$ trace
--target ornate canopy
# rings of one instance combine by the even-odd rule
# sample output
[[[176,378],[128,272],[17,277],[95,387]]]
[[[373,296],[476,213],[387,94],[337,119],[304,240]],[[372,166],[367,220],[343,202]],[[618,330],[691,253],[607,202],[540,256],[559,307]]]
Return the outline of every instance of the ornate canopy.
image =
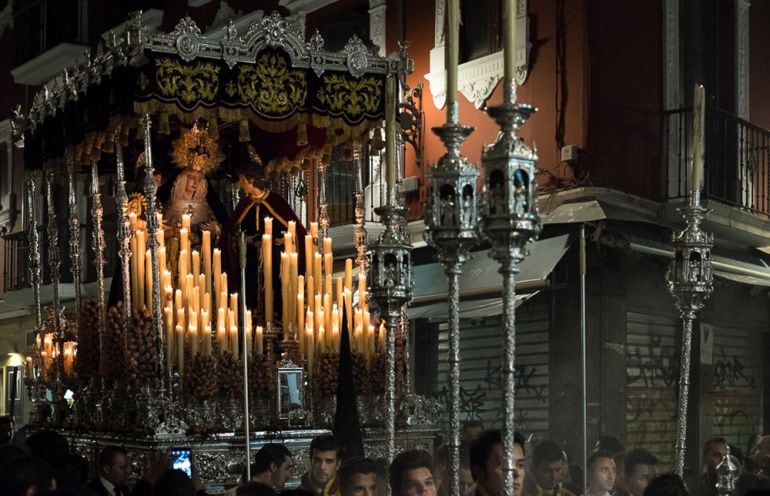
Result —
[[[324,147],[351,140],[363,140],[369,129],[380,124],[385,115],[385,78],[409,71],[410,62],[403,52],[385,58],[379,56],[354,35],[341,52],[325,52],[323,38],[317,32],[308,42],[292,22],[275,13],[251,24],[242,37],[230,22],[221,40],[209,40],[189,17],[182,19],[170,34],[154,32],[141,24],[138,15],[130,20],[128,28],[120,37],[113,35],[105,47],[100,45],[94,55],[85,53],[85,62],[65,71],[35,95],[32,106],[26,114],[17,111],[14,123],[16,133],[24,136],[26,166],[39,169],[45,161],[71,155],[78,163],[99,160],[102,152],[111,153],[116,138],[126,145],[138,128],[139,118],[146,113],[154,117],[159,134],[169,134],[169,116],[186,125],[204,118],[216,132],[219,123],[238,122],[240,141],[249,141],[266,133],[274,134],[275,143],[292,144],[269,156],[268,161],[274,169],[289,169],[292,161],[300,161]]]

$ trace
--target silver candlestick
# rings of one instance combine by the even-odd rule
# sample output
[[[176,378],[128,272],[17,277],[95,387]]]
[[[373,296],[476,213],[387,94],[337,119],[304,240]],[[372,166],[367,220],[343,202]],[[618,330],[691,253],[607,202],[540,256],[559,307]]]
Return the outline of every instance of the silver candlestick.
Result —
[[[97,164],[94,160],[91,165],[91,193],[92,197],[91,210],[91,214],[93,222],[93,240],[94,264],[97,272],[98,290],[97,300],[98,302],[98,326],[99,336],[100,366],[100,371],[104,373],[105,345],[104,335],[106,331],[106,324],[104,270],[104,253],[106,245],[103,227],[103,210],[99,188],[99,184]]]
[[[686,447],[686,436],[692,338],[692,327],[698,311],[703,307],[713,290],[713,280],[710,251],[713,244],[713,235],[703,231],[701,225],[709,210],[700,205],[700,191],[691,192],[687,206],[678,210],[682,214],[687,226],[681,231],[673,234],[672,242],[674,250],[674,257],[667,276],[669,290],[676,300],[675,304],[679,311],[683,324],[678,403],[675,472],[681,476],[684,470]]]
[[[123,300],[123,309],[125,324],[126,325],[125,332],[126,339],[128,339],[128,326],[130,326],[132,315],[132,302],[130,272],[131,244],[131,228],[128,222],[128,199],[126,190],[125,169],[122,145],[119,139],[120,127],[116,127],[114,137],[115,154],[116,158],[117,184],[117,192],[118,222],[117,226],[118,230],[119,254],[121,265]]]
[[[160,278],[160,271],[158,255],[158,243],[157,238],[158,222],[155,210],[156,194],[156,188],[152,156],[151,135],[151,118],[149,114],[144,114],[144,124],[145,180],[144,191],[147,204],[146,217],[148,236],[148,246],[150,250],[151,260],[152,295],[152,306],[153,328],[155,332],[155,347],[157,363],[157,377],[162,381],[171,371],[163,371],[165,363],[164,355],[165,351],[165,339],[161,317]]]
[[[370,253],[370,297],[386,320],[387,329],[386,364],[387,368],[386,381],[386,413],[385,417],[386,445],[386,456],[392,460],[395,455],[395,356],[396,334],[399,328],[402,308],[412,300],[413,276],[411,266],[411,246],[404,230],[404,208],[395,201],[395,191],[391,190],[388,204],[378,208],[374,211],[381,217],[385,230],[372,246]]]
[[[30,277],[33,293],[33,307],[37,332],[41,331],[42,323],[41,286],[41,259],[38,228],[36,206],[37,186],[34,172],[29,172],[26,181],[26,198],[28,225],[28,240],[30,248]]]
[[[504,316],[502,377],[503,383],[503,437],[505,453],[503,464],[505,480],[505,494],[513,496],[513,486],[514,404],[515,382],[514,372],[515,350],[515,276],[519,270],[519,264],[527,254],[526,245],[539,235],[541,228],[537,205],[537,193],[535,177],[537,155],[516,135],[519,128],[536,109],[530,105],[514,103],[515,85],[513,81],[505,80],[504,103],[488,109],[489,115],[497,122],[501,129],[496,142],[483,152],[482,161],[485,178],[483,198],[480,204],[480,222],[482,234],[490,241],[492,257],[501,264],[500,272],[503,279],[503,312]]]
[[[48,257],[53,296],[52,306],[54,326],[54,342],[57,349],[57,356],[55,370],[55,376],[56,380],[60,379],[63,372],[63,334],[60,310],[61,306],[59,289],[60,277],[60,256],[58,238],[58,226],[56,216],[56,208],[54,202],[53,188],[54,180],[54,170],[50,167],[45,170],[45,179],[47,214],[47,231],[49,247],[48,250]]]
[[[457,122],[457,102],[449,102],[448,121],[445,125],[433,129],[445,145],[447,152],[430,171],[430,189],[426,214],[429,241],[435,248],[439,259],[444,266],[448,279],[449,313],[449,397],[450,401],[449,442],[450,453],[449,468],[449,495],[456,496],[460,494],[459,476],[460,460],[460,336],[459,312],[460,296],[459,278],[462,272],[462,265],[471,257],[470,251],[478,240],[476,182],[480,171],[459,153],[461,145],[473,131],[473,127],[463,126]]]
[[[70,238],[69,243],[71,263],[71,270],[75,292],[75,308],[76,322],[79,322],[79,318],[82,301],[81,286],[81,261],[80,234],[80,226],[78,214],[77,193],[77,184],[75,180],[74,161],[73,157],[69,157],[67,161],[68,185],[68,198],[70,218],[69,223]]]

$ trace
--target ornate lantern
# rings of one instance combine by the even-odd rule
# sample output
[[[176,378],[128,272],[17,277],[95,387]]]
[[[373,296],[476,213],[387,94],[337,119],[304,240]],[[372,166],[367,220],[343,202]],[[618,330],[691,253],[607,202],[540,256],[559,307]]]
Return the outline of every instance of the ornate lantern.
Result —
[[[411,268],[411,246],[404,230],[404,209],[391,190],[389,204],[374,210],[381,217],[385,230],[372,246],[370,252],[369,282],[370,286],[369,291],[370,297],[386,320],[388,341],[386,351],[387,376],[386,381],[386,450],[390,460],[395,454],[395,357],[396,333],[400,325],[402,308],[412,300],[413,276]]]
[[[711,267],[711,248],[713,244],[713,235],[702,231],[701,223],[709,211],[700,205],[699,191],[693,191],[687,206],[679,210],[686,222],[685,229],[673,235],[672,240],[674,255],[667,277],[669,290],[676,300],[676,306],[680,313],[683,323],[678,412],[677,419],[677,430],[675,472],[681,475],[684,469],[686,442],[687,409],[690,380],[690,370],[693,322],[697,313],[704,305],[713,290],[713,277]]]

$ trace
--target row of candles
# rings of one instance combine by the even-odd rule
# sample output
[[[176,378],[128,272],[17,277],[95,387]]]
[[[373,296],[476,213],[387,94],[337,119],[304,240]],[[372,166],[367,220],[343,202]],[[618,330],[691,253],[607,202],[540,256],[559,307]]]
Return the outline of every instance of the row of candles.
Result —
[[[49,372],[57,361],[59,354],[59,348],[55,345],[52,333],[37,334],[36,345],[40,361],[40,373],[41,379],[45,380]],[[66,376],[71,376],[74,374],[75,342],[71,341],[65,341],[62,347],[62,361],[63,371]],[[26,377],[33,377],[33,366],[32,357],[27,357],[25,361]]]
[[[255,324],[250,310],[239,319],[239,294],[228,292],[228,276],[222,269],[220,249],[212,249],[210,231],[201,231],[201,251],[192,250],[190,240],[190,216],[185,214],[182,218],[178,239],[177,277],[173,277],[168,265],[166,239],[161,229],[157,235],[166,349],[166,366],[169,371],[175,367],[184,376],[186,345],[193,356],[199,353],[207,357],[214,353],[213,341],[217,342],[220,353],[229,352],[237,358],[243,336],[248,355],[264,353],[265,327]],[[298,340],[300,357],[304,359],[311,375],[315,360],[322,354],[339,352],[344,307],[353,352],[363,354],[369,364],[384,345],[384,327],[380,325],[379,336],[375,337],[375,326],[367,307],[366,276],[361,273],[358,278],[358,304],[353,306],[353,285],[352,260],[346,260],[344,277],[333,278],[332,238],[322,238],[323,253],[318,252],[318,223],[311,223],[311,231],[304,239],[306,276],[299,274],[296,229],[295,222],[289,222],[283,237],[283,250],[280,255],[280,273],[282,304],[282,327],[284,340]],[[132,299],[137,307],[152,308],[152,283],[150,251],[146,249],[147,235],[133,212],[129,217],[132,255],[130,265]],[[266,326],[271,326],[274,304],[273,272],[273,231],[271,218],[265,218],[261,244]],[[158,225],[163,225],[162,215],[158,214]],[[258,282],[246,281],[247,286]]]

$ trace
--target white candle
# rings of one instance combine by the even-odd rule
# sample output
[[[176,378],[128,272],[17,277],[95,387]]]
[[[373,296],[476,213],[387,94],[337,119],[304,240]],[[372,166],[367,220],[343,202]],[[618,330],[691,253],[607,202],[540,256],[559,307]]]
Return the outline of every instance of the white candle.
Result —
[[[702,190],[703,184],[704,152],[705,112],[705,90],[703,85],[696,85],[694,92],[693,128],[692,145],[691,181],[690,190],[693,192]]]
[[[516,21],[517,13],[516,0],[505,0],[503,7],[504,11],[503,15],[504,29],[504,78],[506,82],[515,80],[515,55]],[[459,0],[449,0],[451,1],[459,3]]]

